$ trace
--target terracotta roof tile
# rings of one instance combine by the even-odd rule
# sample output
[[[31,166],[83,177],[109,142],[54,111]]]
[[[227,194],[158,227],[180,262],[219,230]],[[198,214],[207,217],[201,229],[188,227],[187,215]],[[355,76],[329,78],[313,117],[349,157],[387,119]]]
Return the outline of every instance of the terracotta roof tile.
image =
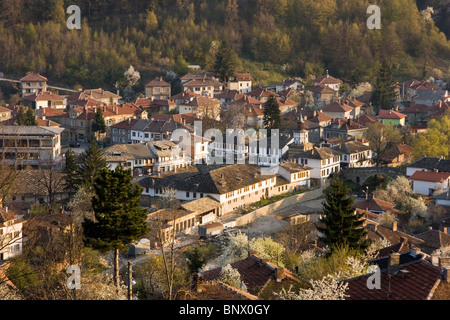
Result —
[[[442,172],[422,171],[416,171],[409,179],[421,181],[436,182],[441,182],[449,179],[450,177],[450,173],[446,172]]]
[[[400,266],[400,270],[404,270],[408,273],[399,272],[389,279],[387,275],[387,270],[381,271],[381,289],[368,289],[367,282],[371,274],[348,280],[348,289],[346,293],[350,296],[345,300],[426,300],[430,299],[434,290],[440,281],[440,270],[432,265],[422,260],[420,260]],[[390,286],[390,295],[388,293]]]
[[[49,80],[47,78],[43,76],[38,73],[34,73],[29,72],[26,76],[20,79],[20,81],[24,82],[28,81],[32,82],[45,81]]]

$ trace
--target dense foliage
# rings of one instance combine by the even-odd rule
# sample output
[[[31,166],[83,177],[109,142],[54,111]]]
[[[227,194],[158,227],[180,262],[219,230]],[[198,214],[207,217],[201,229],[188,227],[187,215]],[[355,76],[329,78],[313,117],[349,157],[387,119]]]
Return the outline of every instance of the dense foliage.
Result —
[[[255,71],[258,82],[271,78],[270,72],[279,74],[304,76],[322,73],[326,70],[344,80],[355,83],[364,80],[374,81],[382,61],[386,59],[392,64],[395,78],[431,76],[439,77],[448,71],[444,59],[450,56],[450,44],[445,36],[425,14],[421,14],[414,0],[385,1],[380,3],[382,17],[380,30],[369,30],[365,24],[369,16],[366,11],[371,1],[363,0],[195,0],[132,0],[128,1],[52,0],[2,0],[0,10],[0,70],[7,75],[19,76],[28,71],[39,71],[51,79],[73,87],[79,85],[112,89],[115,83],[123,80],[123,73],[131,64],[142,73],[141,87],[150,77],[170,70],[186,71],[187,63],[198,64],[210,71],[214,71],[215,55],[219,41],[226,41],[240,58],[242,71]],[[72,4],[80,6],[82,19],[82,30],[69,30],[65,23],[69,15],[64,12]]]

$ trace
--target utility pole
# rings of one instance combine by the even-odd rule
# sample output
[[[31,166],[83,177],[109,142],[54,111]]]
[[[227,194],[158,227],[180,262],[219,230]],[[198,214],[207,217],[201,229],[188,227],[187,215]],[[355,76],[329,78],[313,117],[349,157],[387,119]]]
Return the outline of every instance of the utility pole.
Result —
[[[128,261],[128,300],[132,300],[132,286],[134,282],[132,279],[132,262],[130,261]]]

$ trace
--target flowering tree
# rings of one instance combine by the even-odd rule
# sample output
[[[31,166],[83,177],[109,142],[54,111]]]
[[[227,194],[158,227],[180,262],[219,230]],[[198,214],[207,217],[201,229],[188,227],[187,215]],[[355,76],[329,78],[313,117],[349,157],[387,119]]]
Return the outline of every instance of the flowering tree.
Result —
[[[240,232],[235,235],[230,235],[227,244],[223,247],[221,256],[218,261],[219,265],[225,266],[226,265],[233,262],[244,259],[248,256],[248,252],[254,252],[261,258],[267,259],[273,262],[278,262],[278,265],[283,265],[280,258],[286,249],[280,244],[276,242],[271,238],[257,238],[249,240],[248,236]]]
[[[246,286],[242,280],[242,278],[238,270],[234,268],[229,264],[227,264],[227,265],[221,268],[221,270],[219,280],[220,281],[233,287],[244,291],[248,291]]]
[[[127,82],[128,87],[129,86],[133,86],[136,85],[139,81],[141,77],[140,78],[140,73],[134,69],[134,68],[131,64],[130,67],[124,72],[124,76]]]
[[[320,280],[312,280],[310,283],[311,287],[308,289],[302,289],[297,293],[292,292],[290,287],[288,290],[282,289],[283,290],[276,295],[283,300],[344,300],[347,296],[345,293],[348,288],[348,283],[340,281],[340,275],[328,275]]]

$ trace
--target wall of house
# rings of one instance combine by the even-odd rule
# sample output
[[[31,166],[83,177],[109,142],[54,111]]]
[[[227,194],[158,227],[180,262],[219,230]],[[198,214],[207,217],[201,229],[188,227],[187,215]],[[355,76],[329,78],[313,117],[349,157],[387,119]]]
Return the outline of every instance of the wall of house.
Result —
[[[0,248],[2,248],[0,251],[0,260],[7,260],[12,258],[22,253],[22,231],[23,223],[19,222],[8,226],[0,227]]]
[[[425,181],[413,180],[412,183],[413,191],[420,194],[425,195],[431,195],[430,189],[433,190],[437,190],[441,188],[441,183],[431,182]],[[448,188],[448,181],[446,181],[445,185],[444,183],[444,188]]]

